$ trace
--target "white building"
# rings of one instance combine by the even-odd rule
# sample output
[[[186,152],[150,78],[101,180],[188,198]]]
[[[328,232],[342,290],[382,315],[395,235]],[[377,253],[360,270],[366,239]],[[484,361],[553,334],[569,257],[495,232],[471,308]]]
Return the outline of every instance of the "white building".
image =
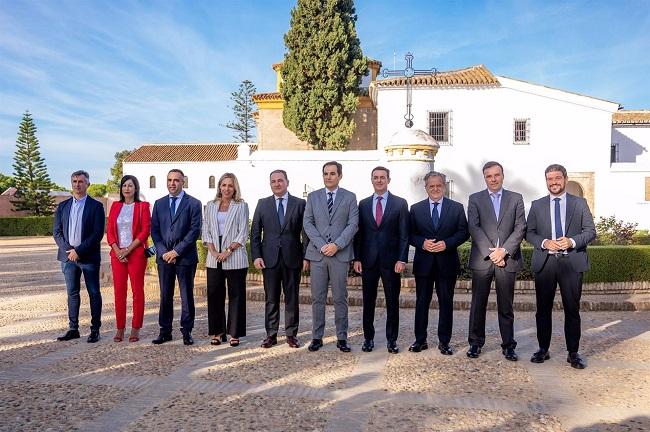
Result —
[[[470,193],[485,188],[480,168],[487,160],[497,160],[505,166],[505,187],[523,193],[528,209],[530,201],[547,193],[543,170],[551,163],[562,163],[569,172],[571,192],[586,197],[595,216],[611,216],[638,223],[641,228],[650,228],[650,112],[620,111],[617,103],[494,75],[485,66],[475,66],[468,69],[414,77],[412,94],[413,132],[405,131],[404,122],[406,90],[404,77],[372,81],[368,97],[359,97],[363,115],[355,118],[377,119],[375,124],[364,124],[360,130],[368,130],[369,137],[357,137],[358,148],[376,147],[371,150],[356,150],[337,152],[300,149],[301,143],[293,134],[276,123],[283,107],[280,92],[262,94],[256,100],[260,109],[258,120],[259,143],[255,145],[219,144],[188,144],[144,145],[124,161],[124,174],[135,174],[140,180],[143,194],[150,202],[166,193],[165,177],[171,167],[182,168],[189,180],[188,192],[206,203],[216,194],[214,182],[225,172],[233,172],[238,176],[244,197],[253,209],[258,199],[269,195],[268,173],[280,167],[289,173],[291,194],[300,196],[322,186],[321,167],[325,161],[336,160],[344,164],[342,186],[356,193],[359,199],[371,194],[370,171],[375,165],[386,165],[393,171],[391,189],[412,203],[425,197],[421,179],[423,173],[434,167],[448,176],[450,197],[465,204]],[[439,150],[422,141],[415,133],[418,128],[426,132],[438,141]],[[286,150],[278,150],[278,141],[270,143],[273,136],[292,141]],[[374,79],[380,66],[376,61],[371,75]],[[415,137],[407,144],[409,133]],[[280,67],[273,65],[279,77]]]

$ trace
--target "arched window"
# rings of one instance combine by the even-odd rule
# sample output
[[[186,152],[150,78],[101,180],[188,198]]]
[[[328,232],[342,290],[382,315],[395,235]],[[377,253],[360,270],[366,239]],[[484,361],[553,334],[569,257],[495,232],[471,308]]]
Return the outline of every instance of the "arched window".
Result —
[[[184,178],[184,183],[183,187],[185,188],[189,188],[189,178],[190,177],[186,176]]]
[[[215,178],[214,176],[210,176],[209,179],[209,189],[215,189]]]
[[[150,176],[149,181],[149,188],[151,189],[155,189],[156,187],[156,177],[154,176]]]

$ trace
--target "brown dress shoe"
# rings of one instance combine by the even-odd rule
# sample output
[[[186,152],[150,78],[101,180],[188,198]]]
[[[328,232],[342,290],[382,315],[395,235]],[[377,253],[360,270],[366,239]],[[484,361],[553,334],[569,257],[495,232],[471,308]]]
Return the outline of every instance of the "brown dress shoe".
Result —
[[[298,348],[300,347],[300,343],[296,336],[287,336],[286,341],[288,345],[292,348]]]
[[[277,337],[269,336],[267,336],[263,341],[261,345],[262,348],[270,348],[275,345],[277,344]]]

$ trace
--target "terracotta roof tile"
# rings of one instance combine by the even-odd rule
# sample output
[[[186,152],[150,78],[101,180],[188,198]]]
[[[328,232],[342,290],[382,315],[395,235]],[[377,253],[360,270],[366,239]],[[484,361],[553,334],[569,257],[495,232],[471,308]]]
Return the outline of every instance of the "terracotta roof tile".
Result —
[[[265,100],[282,99],[282,94],[279,92],[269,92],[267,93],[259,93],[255,94],[252,98],[254,101]]]
[[[498,80],[484,65],[478,65],[463,69],[451,71],[439,72],[434,75],[417,75],[413,77],[411,81],[413,85],[434,86],[440,86],[453,85],[457,86],[494,85],[500,85]],[[405,86],[406,82],[405,76],[379,80],[375,83],[380,87],[394,87]]]
[[[220,161],[235,160],[237,157],[237,150],[238,144],[216,144],[147,144],[142,146],[137,149],[126,158],[124,162],[189,162]],[[253,151],[257,150],[257,145],[255,144],[250,146]]]
[[[650,124],[650,110],[637,110],[633,111],[632,110],[628,111],[620,111],[613,113],[612,118],[612,124]]]

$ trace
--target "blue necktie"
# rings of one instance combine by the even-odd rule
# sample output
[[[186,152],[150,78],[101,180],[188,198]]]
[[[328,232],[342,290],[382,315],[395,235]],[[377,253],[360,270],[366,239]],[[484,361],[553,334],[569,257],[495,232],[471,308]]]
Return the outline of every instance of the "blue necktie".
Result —
[[[279,201],[277,210],[279,223],[281,227],[283,226],[285,217],[284,210],[283,201],[283,197],[278,198],[278,202]]]
[[[555,224],[555,234],[556,240],[564,236],[563,231],[561,219],[560,200],[560,198],[554,198],[555,204],[554,212]]]
[[[439,217],[438,213],[437,208],[439,204],[438,202],[434,202],[433,205],[434,206],[431,215],[433,226],[435,231],[437,231],[439,223]]]
[[[176,209],[176,201],[178,197],[174,196],[171,197],[170,214],[170,218],[173,219],[175,215]]]
[[[333,206],[333,192],[328,192],[328,197],[327,202],[328,212],[331,217]]]
[[[493,206],[495,213],[497,221],[498,221],[500,210],[500,198],[501,194],[499,193],[493,193],[491,194]]]

